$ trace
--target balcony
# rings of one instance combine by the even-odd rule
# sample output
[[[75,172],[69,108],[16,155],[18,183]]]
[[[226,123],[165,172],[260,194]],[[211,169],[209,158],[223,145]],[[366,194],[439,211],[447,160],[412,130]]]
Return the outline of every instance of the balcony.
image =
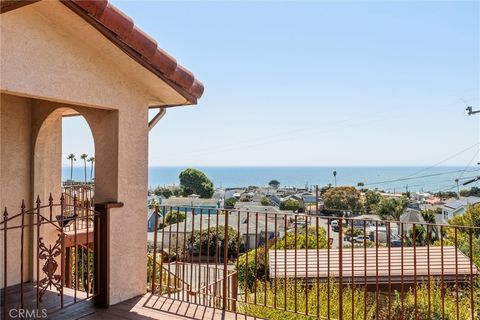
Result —
[[[49,260],[48,254],[40,253],[34,265],[41,280],[25,281],[22,273],[19,284],[9,285],[12,273],[3,272],[2,314],[7,315],[13,309],[23,308],[47,311],[50,319],[70,319],[72,314],[87,319],[119,318],[125,316],[131,319],[256,319],[478,319],[480,312],[480,283],[479,276],[480,228],[454,225],[424,224],[277,212],[253,212],[218,209],[155,207],[152,216],[154,228],[148,235],[147,276],[148,294],[104,309],[97,309],[93,303],[101,300],[106,269],[102,268],[102,226],[109,211],[100,204],[92,208],[89,196],[81,200],[78,191],[72,193],[70,202],[64,195],[58,205],[52,200],[47,204],[12,216],[6,215],[0,226],[0,232],[5,236],[30,228],[40,230],[37,234],[46,234],[47,225],[55,225],[54,231],[60,234],[59,253],[55,257],[58,268],[50,272],[42,263]],[[8,253],[9,245],[6,240],[2,248]],[[8,259],[3,270],[11,270]],[[12,221],[23,217],[23,222],[19,224]],[[45,244],[48,252],[53,250]]]
[[[478,319],[480,308],[477,301],[480,294],[478,265],[480,248],[480,229],[473,227],[413,223],[272,212],[251,212],[209,209],[183,209],[162,207],[155,209],[155,225],[159,227],[150,235],[149,258],[149,280],[151,293],[179,301],[267,319],[293,318],[324,319]]]

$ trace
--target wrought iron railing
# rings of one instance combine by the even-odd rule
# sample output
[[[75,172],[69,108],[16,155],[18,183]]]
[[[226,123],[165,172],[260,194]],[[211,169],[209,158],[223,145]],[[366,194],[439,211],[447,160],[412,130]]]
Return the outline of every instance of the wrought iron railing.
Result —
[[[3,218],[0,222],[0,233],[2,237],[1,254],[2,266],[1,273],[2,277],[1,296],[2,318],[6,319],[11,316],[34,311],[43,315],[48,315],[65,307],[97,296],[100,284],[97,278],[97,270],[100,262],[98,249],[100,236],[99,234],[103,213],[93,209],[89,201],[79,201],[75,193],[71,201],[67,201],[66,197],[63,192],[59,202],[55,202],[51,194],[45,205],[37,196],[35,208],[27,209],[23,200],[18,212],[12,214],[12,209],[5,208],[3,212]]]
[[[478,265],[480,261],[480,228],[468,226],[375,220],[277,212],[253,212],[233,210],[197,208],[156,207],[153,214],[155,229],[149,236],[151,256],[154,261],[149,280],[152,292],[172,297],[179,300],[270,319],[275,319],[292,316],[309,319],[480,319],[480,285]],[[163,271],[168,270],[171,277],[162,276],[156,267],[159,259]]]

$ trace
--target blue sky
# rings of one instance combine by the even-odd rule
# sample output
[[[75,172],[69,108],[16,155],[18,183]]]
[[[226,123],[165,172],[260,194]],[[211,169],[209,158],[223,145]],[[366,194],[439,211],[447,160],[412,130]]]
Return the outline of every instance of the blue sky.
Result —
[[[197,106],[169,109],[165,117],[150,133],[149,164],[170,166],[193,165],[199,166],[232,165],[252,166],[289,165],[433,165],[479,142],[479,117],[468,117],[464,111],[466,103],[480,109],[480,2],[413,2],[409,1],[385,2],[275,2],[271,1],[217,2],[111,1],[134,19],[135,23],[158,41],[159,45],[195,74],[205,84],[205,93]],[[80,130],[88,131],[82,119],[66,119],[63,153],[93,153],[93,142],[76,133]],[[465,165],[476,156],[477,148],[472,148],[442,163],[446,165]]]

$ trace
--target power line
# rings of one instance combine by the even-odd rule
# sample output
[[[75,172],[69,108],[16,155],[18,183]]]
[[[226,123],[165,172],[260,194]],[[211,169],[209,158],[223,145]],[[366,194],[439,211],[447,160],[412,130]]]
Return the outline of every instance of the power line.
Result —
[[[371,186],[384,184],[393,183],[412,180],[416,180],[418,179],[431,177],[438,176],[455,173],[466,172],[476,172],[480,170],[480,169],[470,170],[462,169],[464,170],[456,170],[438,173],[436,173],[425,175],[412,177],[408,177],[395,179],[376,182],[368,183],[363,184],[366,186]]]
[[[433,165],[422,169],[416,172],[411,174],[404,177],[405,178],[411,177],[421,173],[427,171],[444,163],[450,160],[467,151],[479,145],[479,144],[477,141],[476,143],[452,155],[446,158],[441,161],[436,163]]]

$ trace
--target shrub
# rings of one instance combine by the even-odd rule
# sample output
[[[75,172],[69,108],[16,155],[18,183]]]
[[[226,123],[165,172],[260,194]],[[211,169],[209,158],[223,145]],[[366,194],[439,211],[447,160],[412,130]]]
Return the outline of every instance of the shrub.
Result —
[[[170,211],[166,213],[164,221],[162,217],[160,224],[160,228],[163,228],[171,224],[176,224],[177,222],[179,223],[184,221],[186,217],[185,213],[180,211],[174,210],[176,211]]]
[[[225,245],[225,226],[218,226],[218,234],[217,231],[217,227],[212,227],[208,229],[202,230],[201,235],[199,230],[195,231],[194,230],[193,239],[191,234],[189,240],[195,248],[200,249],[201,247],[202,256],[206,256],[208,251],[210,257],[215,256],[215,251],[221,257],[223,257],[223,249]],[[228,258],[236,258],[237,254],[238,236],[238,232],[230,226],[228,229],[228,240],[227,242]],[[221,241],[221,245],[220,247],[219,241]],[[240,243],[240,247],[243,245]]]
[[[233,197],[226,199],[224,203],[224,207],[230,209],[234,207],[237,201],[237,199]]]
[[[255,279],[265,281],[268,279],[268,252],[265,258],[265,247],[259,247],[259,248],[251,250],[246,253],[242,255],[238,259],[238,270],[237,268],[239,285],[240,286],[247,284],[248,288],[252,289],[254,285]],[[257,262],[255,266],[255,254],[257,258]],[[248,259],[248,265],[246,264]]]
[[[270,199],[266,197],[262,197],[261,201],[261,205],[263,206],[267,206],[271,205],[271,203]]]
[[[251,250],[238,258],[238,277],[240,285],[247,283],[249,288],[253,287],[255,279],[260,280],[264,280],[268,279],[268,271],[269,267],[268,263],[269,255],[265,255],[265,247],[261,247]],[[328,248],[328,242],[326,238],[326,232],[324,228],[318,228],[318,243],[315,228],[310,226],[307,237],[306,232],[306,228],[297,229],[297,235],[295,239],[295,233],[288,233],[280,239],[276,240],[276,245],[275,243],[270,246],[270,250],[275,250],[294,249],[295,247],[298,249],[303,249]],[[257,263],[255,269],[255,255],[257,255]],[[248,256],[248,266],[247,263],[247,254]]]
[[[431,319],[443,319],[447,320],[460,319],[471,319],[470,299],[469,292],[459,293],[458,307],[459,316],[457,319],[456,312],[457,312],[456,305],[457,301],[454,287],[450,290],[447,286],[445,292],[442,298],[442,287],[439,281],[432,280],[430,284],[430,302],[428,295],[428,287],[426,283],[417,285],[417,317],[415,317],[415,295],[412,288],[405,293],[404,308],[402,310],[401,295],[399,292],[395,292],[395,296],[392,300],[392,319],[403,319],[407,320],[424,319],[429,319],[429,303],[430,305]],[[444,303],[445,318],[442,317],[442,299]],[[383,316],[386,317],[388,310],[384,309],[382,312]],[[478,289],[478,282],[476,292],[477,300],[480,293]]]
[[[283,201],[280,203],[280,209],[282,210],[286,210],[297,211],[300,207],[299,202],[296,200],[292,199],[288,199]]]
[[[278,320],[295,319],[316,319],[317,311],[320,319],[339,319],[339,304],[338,304],[340,292],[338,284],[335,280],[330,280],[330,289],[327,283],[318,283],[315,281],[307,287],[300,281],[278,279],[267,283],[258,282],[256,288],[256,295],[257,305],[254,305],[254,295],[251,289],[247,291],[247,303],[240,304],[240,310],[248,315],[266,319]],[[373,297],[369,294],[365,295],[363,288],[357,286],[353,293],[354,307],[352,316],[352,289],[348,286],[342,287],[343,301],[343,319],[364,319],[364,301],[367,300],[366,320],[371,320],[375,318],[375,302]],[[295,309],[300,313],[306,313],[308,304],[308,316],[294,313]],[[267,306],[263,306],[266,297]],[[276,306],[276,309],[271,307]]]

